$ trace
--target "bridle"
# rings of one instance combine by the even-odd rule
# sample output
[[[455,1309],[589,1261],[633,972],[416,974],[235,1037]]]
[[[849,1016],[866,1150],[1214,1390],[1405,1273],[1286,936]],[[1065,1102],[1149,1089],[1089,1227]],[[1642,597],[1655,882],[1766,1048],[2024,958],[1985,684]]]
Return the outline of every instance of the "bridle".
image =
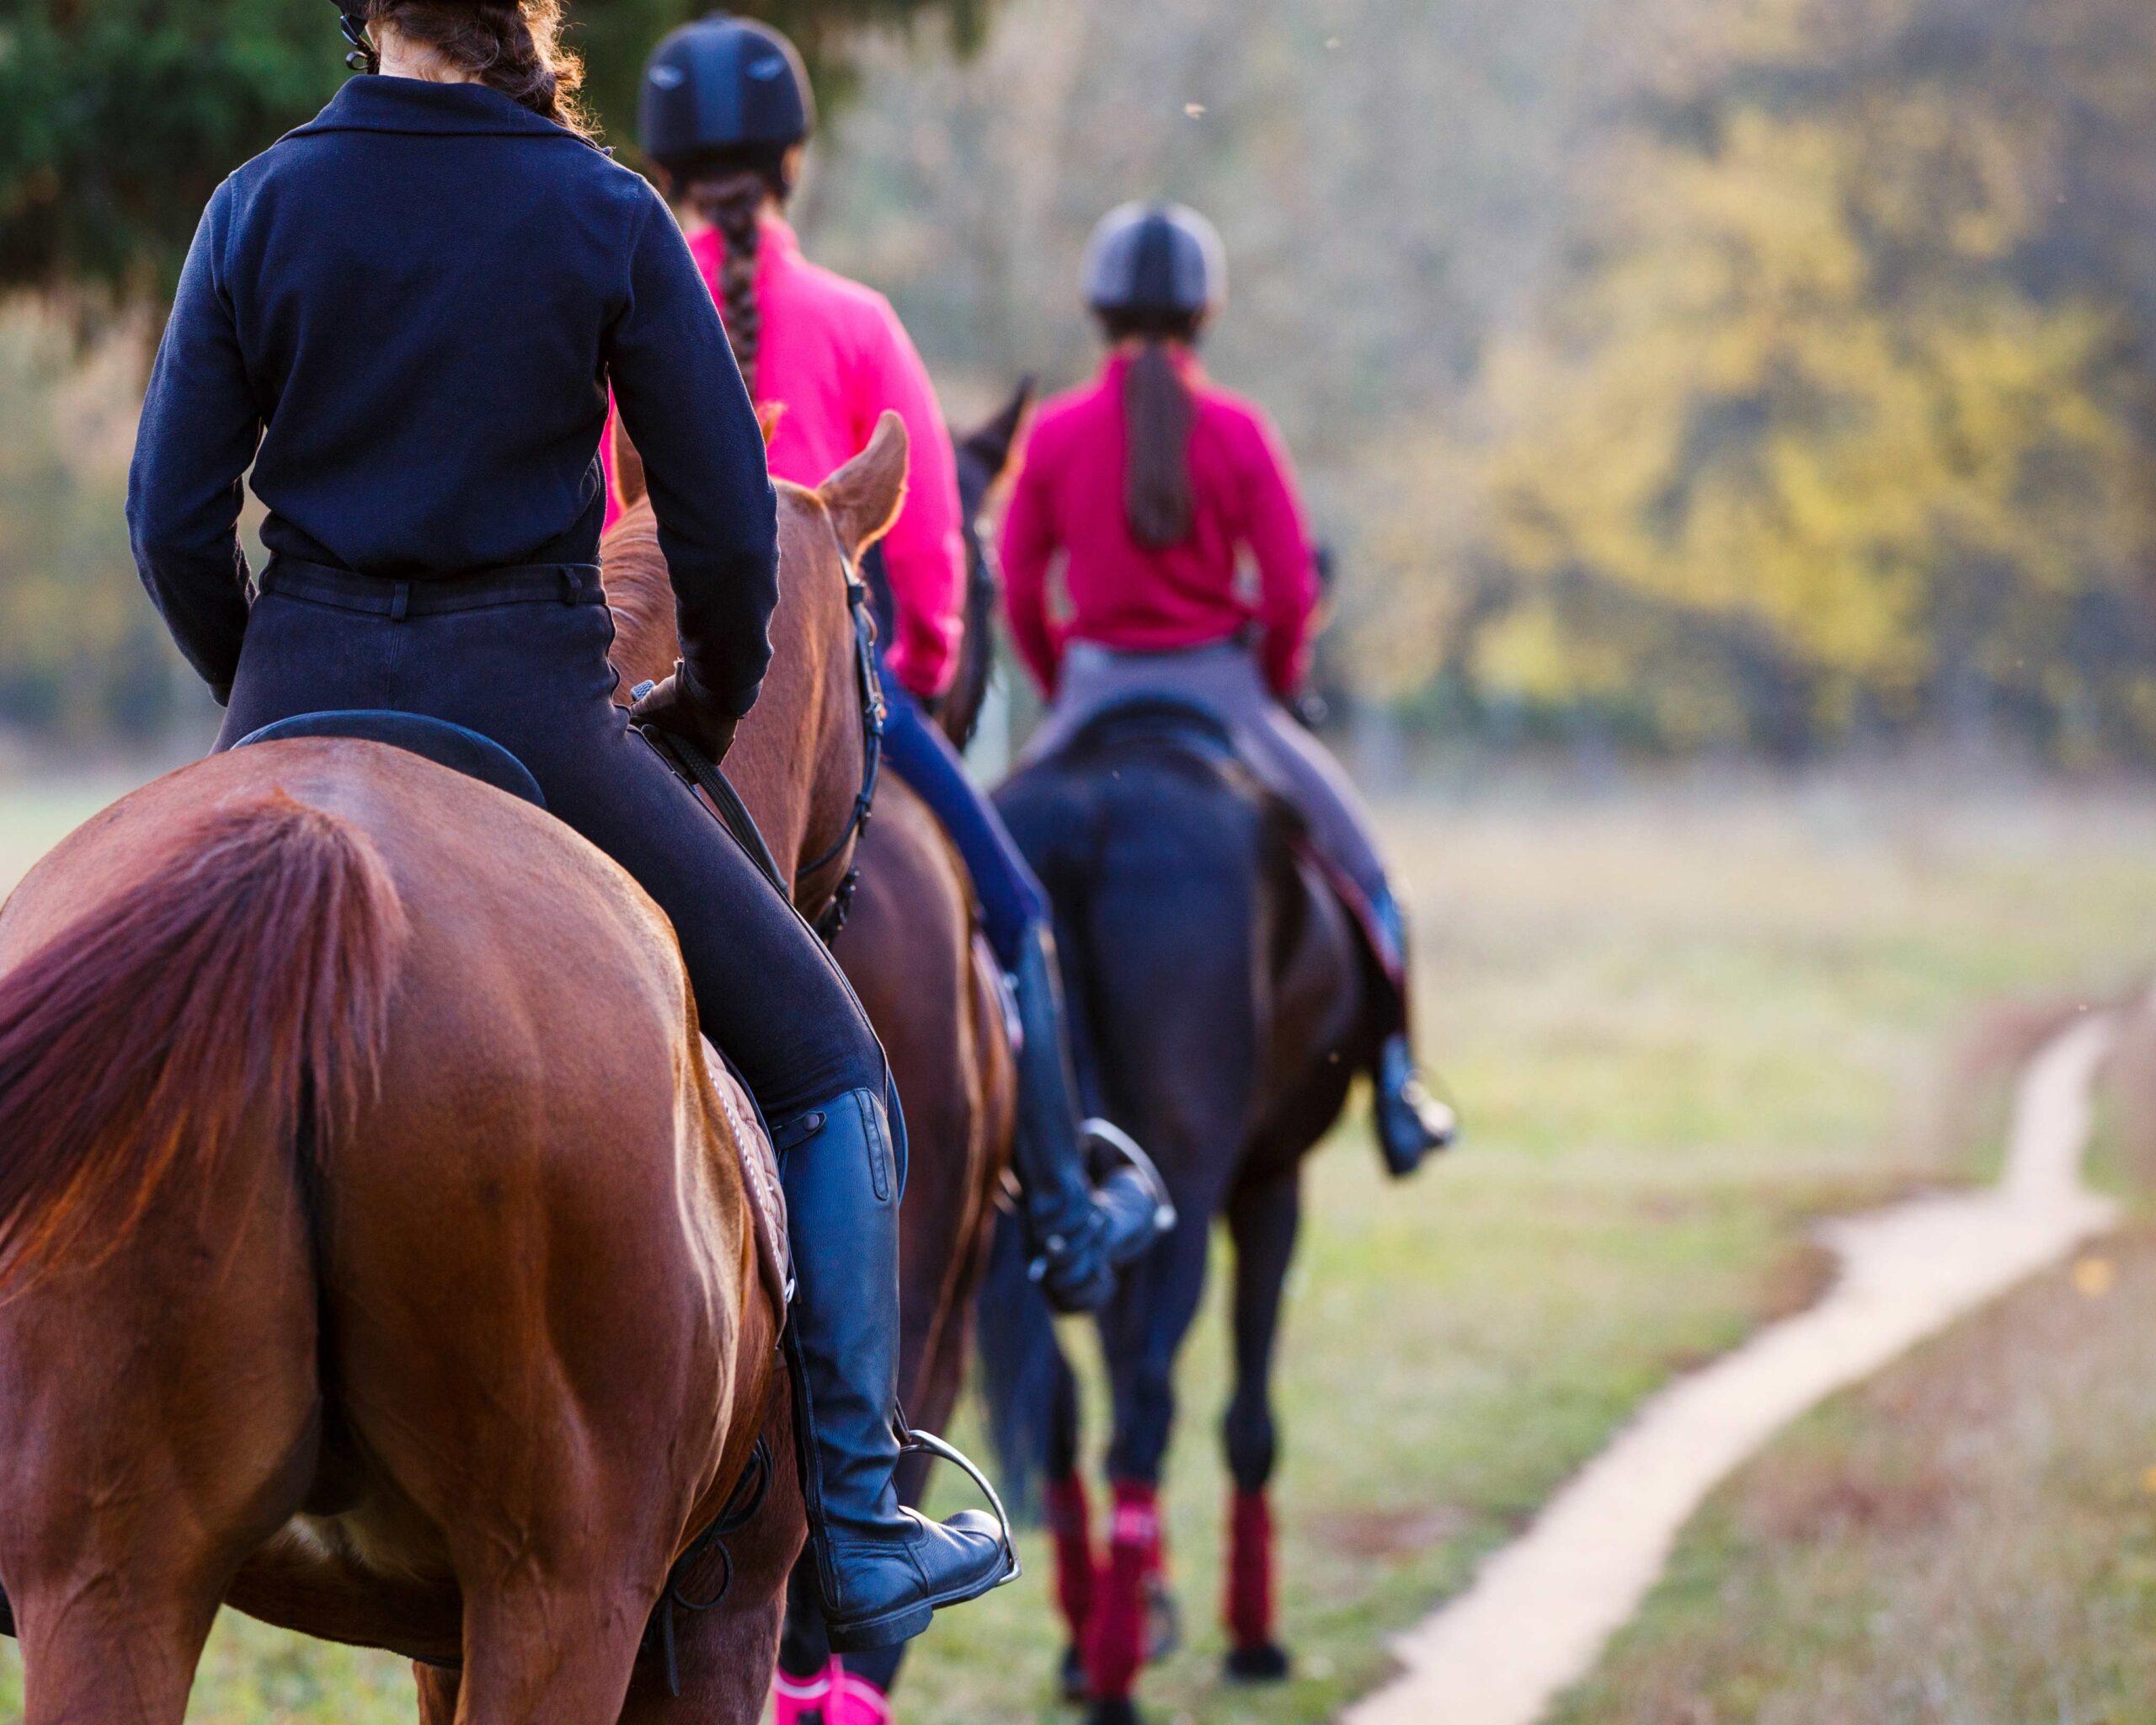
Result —
[[[865,832],[870,819],[879,775],[888,709],[884,698],[876,649],[878,629],[871,593],[852,558],[841,547],[841,555],[854,634],[856,669],[862,719],[863,778],[846,823],[832,844],[814,861],[798,868],[793,880],[796,888],[835,861]],[[851,864],[814,927],[828,944],[845,926],[859,883],[858,861]]]

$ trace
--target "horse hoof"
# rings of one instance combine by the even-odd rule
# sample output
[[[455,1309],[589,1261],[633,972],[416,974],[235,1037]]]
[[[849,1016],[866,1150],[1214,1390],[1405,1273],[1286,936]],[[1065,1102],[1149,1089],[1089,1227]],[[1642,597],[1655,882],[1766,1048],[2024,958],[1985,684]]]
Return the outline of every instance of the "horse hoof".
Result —
[[[1075,1643],[1066,1648],[1061,1661],[1059,1678],[1062,1697],[1067,1704],[1083,1704],[1088,1698],[1088,1683],[1082,1650]]]
[[[1225,1659],[1225,1674],[1229,1681],[1241,1683],[1267,1683],[1284,1681],[1290,1674],[1290,1659],[1286,1651],[1275,1643],[1269,1642],[1256,1648],[1232,1649]]]
[[[1180,1648],[1182,1637],[1179,1603],[1164,1580],[1156,1576],[1147,1581],[1148,1644],[1146,1656],[1149,1663],[1162,1663]]]
[[[1142,1725],[1141,1716],[1132,1701],[1127,1699],[1094,1701],[1091,1707],[1087,1725]]]

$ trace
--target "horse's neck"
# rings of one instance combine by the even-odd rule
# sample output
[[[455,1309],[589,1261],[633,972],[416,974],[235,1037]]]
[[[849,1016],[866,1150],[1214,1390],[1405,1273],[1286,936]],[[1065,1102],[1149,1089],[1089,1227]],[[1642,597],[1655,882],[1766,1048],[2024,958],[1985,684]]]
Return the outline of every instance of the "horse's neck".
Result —
[[[771,661],[754,710],[743,722],[724,769],[782,868],[792,873],[837,839],[860,777],[859,700],[852,684],[851,620],[827,523],[782,500],[780,600],[771,622]],[[626,687],[666,676],[680,654],[672,595],[648,505],[638,505],[606,539],[605,569],[617,631],[611,657]]]

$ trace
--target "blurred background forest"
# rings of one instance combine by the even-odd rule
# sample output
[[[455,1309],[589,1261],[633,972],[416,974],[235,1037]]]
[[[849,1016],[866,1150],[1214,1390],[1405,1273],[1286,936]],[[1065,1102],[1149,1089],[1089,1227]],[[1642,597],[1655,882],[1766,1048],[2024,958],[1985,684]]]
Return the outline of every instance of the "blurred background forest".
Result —
[[[1059,386],[1091,363],[1072,280],[1091,222],[1122,197],[1168,193],[1212,213],[1229,242],[1233,291],[1209,355],[1217,376],[1268,404],[1295,449],[1341,573],[1326,667],[1335,692],[1426,738],[1775,756],[1936,743],[2081,766],[2156,762],[2156,12],[2142,0],[1006,0],[997,6],[798,0],[761,9],[808,33],[838,104],[799,211],[812,251],[892,293],[960,417],[1027,372]],[[323,98],[339,74],[329,8],[265,0],[35,0],[0,29],[0,281],[45,293],[0,314],[0,729],[78,744],[150,736],[201,717],[128,567],[120,501],[148,323],[217,174]],[[680,7],[666,0],[583,0],[595,105],[627,146],[638,59]]]

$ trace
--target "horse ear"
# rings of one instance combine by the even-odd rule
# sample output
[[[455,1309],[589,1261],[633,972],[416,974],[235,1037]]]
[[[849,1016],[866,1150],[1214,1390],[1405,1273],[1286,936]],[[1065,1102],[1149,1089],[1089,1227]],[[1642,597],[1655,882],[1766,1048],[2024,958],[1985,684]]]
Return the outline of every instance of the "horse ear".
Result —
[[[767,452],[774,439],[786,409],[784,403],[767,403],[756,404],[755,412],[763,442]]]
[[[1010,401],[991,418],[965,435],[962,441],[964,450],[980,462],[991,484],[1007,467],[1016,444],[1017,434],[1036,387],[1036,378],[1029,375],[1022,379]]]
[[[841,542],[850,555],[857,556],[882,537],[895,521],[905,497],[908,458],[908,438],[904,422],[894,411],[884,411],[866,449],[825,479],[818,494],[830,516]]]
[[[648,494],[648,481],[641,458],[617,414],[612,420],[611,434],[616,494],[623,510],[631,509]]]

